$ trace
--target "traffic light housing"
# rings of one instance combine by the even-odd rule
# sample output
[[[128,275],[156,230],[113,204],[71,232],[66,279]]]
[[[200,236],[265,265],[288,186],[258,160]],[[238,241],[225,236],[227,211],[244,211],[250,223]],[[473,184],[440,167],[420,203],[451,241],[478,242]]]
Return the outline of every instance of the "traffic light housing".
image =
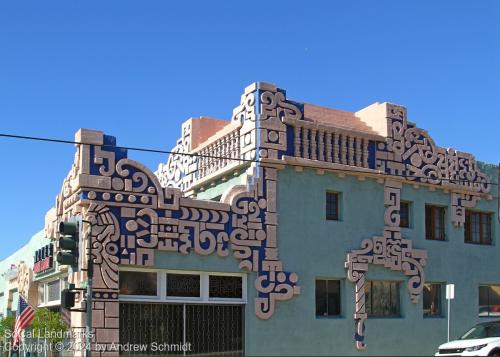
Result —
[[[60,222],[59,227],[60,238],[58,243],[59,251],[56,257],[56,261],[61,265],[68,265],[76,268],[78,264],[78,254],[79,232],[78,222]]]
[[[63,289],[61,292],[61,306],[66,309],[70,309],[74,307],[75,305],[76,295],[77,293],[68,289]]]

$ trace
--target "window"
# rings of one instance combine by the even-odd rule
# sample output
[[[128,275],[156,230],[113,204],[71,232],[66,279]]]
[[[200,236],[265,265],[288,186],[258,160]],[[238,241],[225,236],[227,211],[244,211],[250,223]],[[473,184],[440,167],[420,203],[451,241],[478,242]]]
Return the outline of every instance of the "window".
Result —
[[[400,227],[407,228],[411,227],[410,226],[410,202],[401,201],[400,204]]]
[[[399,286],[399,282],[385,281],[368,281],[365,285],[365,301],[366,311],[369,316],[382,317],[400,317],[400,307]]]
[[[340,280],[331,280],[317,279],[316,282],[315,294],[316,298],[316,317],[333,316],[340,316]]]
[[[443,207],[428,205],[426,205],[425,210],[426,237],[426,239],[431,240],[445,240],[445,208]]]
[[[209,298],[233,298],[242,299],[242,278],[238,276],[221,276],[209,275]]]
[[[429,283],[424,285],[423,294],[423,317],[438,317],[442,316],[441,303],[441,295],[442,285],[438,283]]]
[[[194,274],[178,274],[168,273],[167,276],[167,296],[174,297],[200,297],[200,275]]]
[[[120,301],[147,301],[177,303],[184,301],[191,303],[203,303],[207,304],[216,303],[221,303],[242,304],[246,303],[247,293],[247,278],[245,274],[217,272],[185,271],[175,270],[147,272],[141,271],[127,270],[130,268],[124,267],[120,272]]]
[[[329,220],[339,220],[339,199],[340,195],[339,193],[331,192],[327,192],[326,195],[326,219]]]
[[[464,228],[465,238],[465,242],[468,243],[491,245],[491,214],[484,212],[478,212],[466,210],[465,215],[465,224]]]
[[[500,316],[500,285],[480,285],[479,288],[479,312],[478,316],[482,317],[485,316],[493,316],[497,317]]]
[[[60,300],[60,280],[57,280],[47,283],[47,302],[51,302]]]
[[[157,273],[153,272],[146,272],[124,271],[120,271],[120,294],[125,295],[138,295],[153,296],[157,296]]]

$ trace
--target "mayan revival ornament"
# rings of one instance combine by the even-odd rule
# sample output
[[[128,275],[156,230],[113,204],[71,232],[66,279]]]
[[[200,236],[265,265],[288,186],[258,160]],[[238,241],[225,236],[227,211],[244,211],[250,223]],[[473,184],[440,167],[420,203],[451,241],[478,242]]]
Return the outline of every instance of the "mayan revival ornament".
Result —
[[[96,131],[81,129],[76,136],[77,143],[74,163],[62,186],[54,208],[47,213],[45,230],[50,237],[57,235],[56,224],[75,215],[93,223],[91,248],[94,259],[93,314],[96,343],[108,345],[119,342],[119,266],[151,267],[155,265],[155,252],[160,251],[183,255],[194,254],[236,258],[240,269],[253,273],[256,296],[253,302],[255,315],[262,319],[271,319],[280,302],[289,300],[300,294],[299,277],[284,268],[294,263],[281,260],[279,253],[277,200],[278,172],[289,164],[298,170],[311,165],[319,172],[347,170],[352,174],[377,178],[392,176],[385,180],[385,223],[382,235],[361,241],[361,249],[348,253],[346,265],[348,279],[355,284],[356,348],[364,348],[364,322],[367,316],[364,307],[364,285],[368,264],[380,265],[408,276],[408,290],[413,303],[419,300],[424,282],[425,251],[413,248],[411,241],[402,237],[399,228],[400,193],[403,182],[418,185],[438,186],[449,191],[453,207],[452,220],[455,225],[463,224],[464,209],[471,207],[489,190],[489,183],[471,155],[437,147],[426,132],[407,122],[405,108],[387,103],[375,104],[378,115],[374,131],[362,112],[343,114],[338,111],[289,100],[285,91],[271,84],[255,83],[246,88],[229,122],[212,120],[211,124],[221,126],[201,140],[199,134],[203,120],[188,120],[183,124],[181,135],[167,161],[154,173],[143,165],[127,157],[127,151],[116,146],[115,138]],[[195,196],[205,188],[234,175],[241,175],[243,183],[228,188],[219,201],[197,200]],[[332,112],[341,116],[350,115],[363,130],[336,126],[325,120]],[[85,262],[80,270],[69,275],[69,281],[79,288],[86,279]],[[74,330],[83,329],[82,318],[71,318],[71,325]],[[89,233],[88,225],[83,225],[82,237]],[[86,242],[82,242],[82,250],[86,250]]]
[[[383,236],[367,239],[362,241],[360,250],[354,250],[347,254],[345,265],[348,280],[355,284],[355,314],[356,329],[354,337],[356,348],[360,350],[366,348],[364,340],[366,314],[365,307],[365,275],[368,270],[368,264],[381,265],[390,270],[399,271],[409,277],[407,286],[412,302],[417,303],[420,298],[425,281],[424,268],[428,256],[425,250],[413,249],[411,240],[402,238],[400,227],[400,201],[402,182],[416,182],[442,186],[451,191],[452,211],[452,223],[456,226],[462,226],[465,221],[465,208],[473,208],[480,198],[477,194],[490,192],[490,185],[486,175],[479,171],[474,157],[470,154],[458,152],[452,149],[445,149],[437,147],[426,131],[418,128],[413,124],[407,122],[406,109],[397,105],[387,104],[387,138],[385,142],[379,142],[377,146],[375,167],[388,175],[392,175],[394,179],[386,179],[384,189],[385,223]]]

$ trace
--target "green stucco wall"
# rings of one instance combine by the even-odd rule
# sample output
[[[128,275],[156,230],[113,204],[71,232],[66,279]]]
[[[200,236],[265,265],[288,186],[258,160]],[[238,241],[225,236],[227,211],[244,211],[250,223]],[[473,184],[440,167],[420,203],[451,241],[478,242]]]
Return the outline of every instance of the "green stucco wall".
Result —
[[[224,194],[226,190],[236,185],[244,184],[247,175],[246,168],[242,168],[241,173],[235,176],[234,175],[230,178],[225,181],[219,180],[213,182],[214,186],[207,187],[204,191],[198,192],[196,197],[199,199],[211,200]]]
[[[334,174],[318,175],[313,169],[300,172],[287,168],[278,172],[278,249],[285,270],[298,273],[301,294],[288,301],[278,302],[273,316],[268,320],[260,320],[254,313],[254,300],[256,293],[254,286],[255,273],[247,273],[248,302],[245,311],[245,351],[248,356],[261,355],[433,355],[439,345],[446,341],[446,303],[443,296],[442,306],[443,316],[438,318],[424,318],[421,299],[417,305],[411,302],[406,286],[407,278],[401,273],[370,265],[367,278],[375,280],[392,280],[400,282],[401,318],[369,318],[366,322],[365,340],[368,349],[358,352],[354,346],[354,285],[346,280],[345,260],[347,252],[359,248],[362,240],[382,233],[384,226],[384,185],[371,178],[361,181],[351,175],[341,178]],[[455,283],[455,297],[451,309],[451,337],[456,338],[475,323],[488,320],[478,317],[478,284],[500,284],[500,253],[498,246],[500,227],[494,213],[493,218],[493,246],[483,246],[464,243],[463,228],[454,228],[451,222],[451,195],[439,189],[432,191],[425,187],[414,188],[412,184],[404,184],[401,193],[401,200],[412,202],[411,213],[412,228],[402,230],[403,236],[412,240],[415,248],[428,250],[428,260],[425,268],[426,282]],[[230,255],[226,257],[177,254],[157,251],[155,255],[155,268],[180,270],[241,273],[237,260]],[[315,318],[315,278],[328,278],[341,279],[341,317],[327,318]],[[446,229],[447,241],[425,241],[424,209],[426,202],[446,206]],[[341,221],[325,221],[325,191],[341,192]],[[480,200],[475,209],[496,212],[496,200]],[[495,166],[486,171],[492,176],[496,175]],[[497,196],[497,187],[493,185],[491,195]]]
[[[280,303],[273,317],[267,321],[258,320],[247,315],[249,319],[247,354],[252,355],[418,355],[433,355],[440,344],[446,341],[446,322],[444,301],[442,318],[424,318],[422,303],[412,304],[406,289],[406,278],[400,273],[387,270],[371,264],[366,278],[376,280],[400,280],[401,318],[367,318],[365,337],[367,349],[361,352],[355,349],[353,340],[354,328],[354,286],[345,277],[344,263],[347,252],[359,248],[362,240],[382,233],[384,225],[383,185],[372,179],[360,181],[355,177],[340,178],[334,174],[317,175],[315,171],[306,169],[300,174],[289,168],[279,172],[278,195],[278,209],[279,215],[278,240],[280,255],[286,270],[298,273],[303,293],[290,301]],[[500,228],[495,215],[493,215],[493,246],[465,244],[463,228],[454,228],[451,223],[450,194],[441,190],[431,191],[424,187],[417,188],[404,184],[400,199],[412,202],[413,228],[402,230],[403,237],[412,239],[415,248],[428,250],[428,260],[425,269],[427,282],[455,283],[455,297],[451,310],[451,338],[456,338],[472,325],[489,318],[478,318],[478,287],[480,283],[491,283],[500,284],[500,252],[498,248],[498,233]],[[315,318],[315,281],[317,277],[342,279],[341,290],[342,317],[337,318]],[[425,241],[424,207],[427,202],[447,206],[447,241]],[[341,211],[342,221],[325,221],[325,192],[330,190],[342,193]],[[495,212],[497,202],[482,199],[477,205],[476,209]],[[275,341],[280,343],[261,343],[266,340]],[[497,187],[490,194],[497,196]]]

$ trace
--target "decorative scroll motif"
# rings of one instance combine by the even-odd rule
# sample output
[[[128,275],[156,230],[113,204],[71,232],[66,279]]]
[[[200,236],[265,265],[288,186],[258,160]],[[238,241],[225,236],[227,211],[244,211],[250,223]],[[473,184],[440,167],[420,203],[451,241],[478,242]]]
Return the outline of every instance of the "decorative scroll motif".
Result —
[[[403,175],[409,180],[443,186],[450,189],[458,189],[481,193],[489,193],[491,186],[487,176],[478,169],[475,159],[471,154],[456,151],[452,149],[445,149],[437,146],[425,130],[417,128],[415,124],[407,122],[406,111],[405,107],[387,104],[388,137],[385,143],[379,142],[377,146],[376,159],[376,168],[392,175]]]
[[[365,275],[368,270],[368,264],[381,265],[388,269],[401,272],[409,277],[407,286],[412,302],[417,303],[420,297],[425,281],[425,277],[423,268],[426,264],[427,254],[426,250],[413,249],[411,240],[402,238],[400,228],[400,198],[401,182],[397,181],[386,180],[384,191],[384,203],[386,207],[384,217],[385,223],[383,236],[376,236],[371,239],[366,239],[362,241],[360,250],[355,250],[347,254],[347,260],[345,264],[348,280],[355,284],[355,309],[354,318],[356,323],[355,342],[356,348],[360,350],[367,347],[364,341],[364,333],[365,329],[364,322],[367,318],[365,308]]]
[[[182,155],[170,155],[167,164],[160,164],[156,173],[162,187],[169,187],[178,188],[184,191],[190,187],[196,179],[196,176],[198,168],[198,156]],[[182,124],[182,137],[178,140],[176,145],[172,150],[173,153],[190,153],[191,149],[191,122],[188,121]]]
[[[37,288],[33,281],[33,272],[31,268],[22,260],[18,265],[17,270],[18,272],[17,277],[18,291],[20,295],[24,297],[27,301],[29,303],[33,306],[37,306]]]
[[[256,314],[263,319],[271,318],[277,301],[288,300],[300,292],[297,274],[285,272],[278,255],[276,230],[277,226],[276,201],[277,168],[253,166],[250,176],[254,178],[248,186],[236,186],[224,195],[221,202],[211,202],[181,197],[181,190],[172,188],[163,188],[155,175],[142,165],[125,157],[125,153],[113,147],[114,140],[104,136],[101,142],[107,146],[96,145],[86,160],[89,164],[88,171],[95,174],[79,176],[80,205],[84,207],[83,218],[93,223],[92,252],[94,259],[94,289],[96,301],[113,300],[118,294],[118,264],[154,266],[155,251],[170,251],[185,255],[193,251],[200,255],[216,254],[223,257],[231,252],[240,262],[240,268],[259,273],[255,284],[258,294],[255,303]]]
[[[119,251],[119,237],[120,230],[117,218],[107,206],[92,203],[86,213],[87,220],[93,223],[92,235],[94,239],[92,239],[92,254],[94,258],[94,263],[99,266],[98,273],[94,275],[93,287],[96,289],[118,289],[118,268],[119,260],[116,255]]]
[[[474,208],[476,204],[480,199],[481,197],[470,194],[452,192],[451,197],[451,208],[452,206],[451,220],[455,227],[463,227],[465,223],[465,208]]]
[[[287,100],[284,91],[272,85],[260,83],[259,88],[259,103],[260,103],[258,136],[259,140],[259,157],[275,159],[281,158],[281,154],[286,153],[287,149],[287,128],[285,122],[300,120],[303,116],[301,109],[293,102]]]

